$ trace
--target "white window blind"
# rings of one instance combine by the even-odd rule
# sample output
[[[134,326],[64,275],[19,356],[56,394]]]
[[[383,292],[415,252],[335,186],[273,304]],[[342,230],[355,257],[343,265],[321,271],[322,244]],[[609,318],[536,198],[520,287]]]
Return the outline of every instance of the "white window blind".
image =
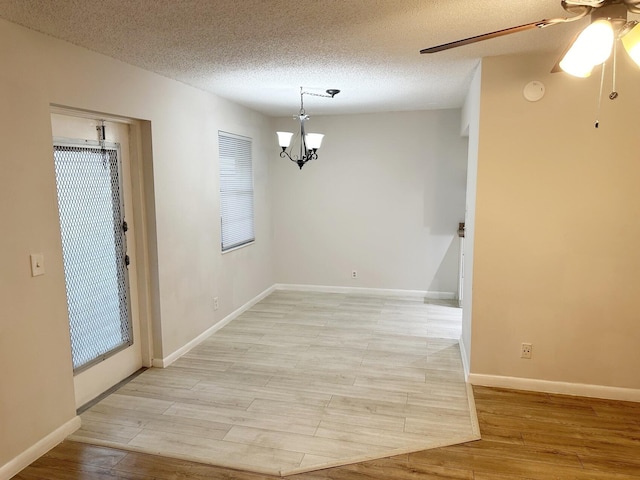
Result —
[[[218,135],[219,147],[221,232],[222,252],[251,242],[255,241],[254,224],[254,205],[252,163],[252,142],[250,138],[219,131]]]

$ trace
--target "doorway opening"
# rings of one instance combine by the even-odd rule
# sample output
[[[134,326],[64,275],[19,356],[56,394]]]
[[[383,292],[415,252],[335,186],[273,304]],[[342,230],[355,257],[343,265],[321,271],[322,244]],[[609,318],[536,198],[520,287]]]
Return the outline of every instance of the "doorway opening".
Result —
[[[76,408],[80,407],[145,366],[151,366],[151,330],[148,319],[148,273],[144,223],[139,126],[134,120],[105,119],[102,115],[56,109],[52,110],[53,156],[55,171],[73,366]]]

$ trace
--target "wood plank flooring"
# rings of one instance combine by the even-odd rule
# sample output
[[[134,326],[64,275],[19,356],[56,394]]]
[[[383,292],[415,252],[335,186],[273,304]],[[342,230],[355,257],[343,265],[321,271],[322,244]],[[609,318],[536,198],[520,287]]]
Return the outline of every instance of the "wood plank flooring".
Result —
[[[149,369],[82,414],[82,427],[70,439],[96,444],[273,475],[286,475],[478,439],[479,431],[470,388],[465,384],[458,342],[461,326],[460,309],[440,304],[427,304],[421,299],[278,291],[270,295],[166,369]]]
[[[437,479],[454,480],[640,480],[640,404],[479,387],[473,387],[482,438],[478,441],[295,475],[286,478],[290,480],[433,480]],[[233,480],[274,480],[278,477],[256,474],[145,454],[66,441],[16,475],[13,480],[195,480],[216,479]]]

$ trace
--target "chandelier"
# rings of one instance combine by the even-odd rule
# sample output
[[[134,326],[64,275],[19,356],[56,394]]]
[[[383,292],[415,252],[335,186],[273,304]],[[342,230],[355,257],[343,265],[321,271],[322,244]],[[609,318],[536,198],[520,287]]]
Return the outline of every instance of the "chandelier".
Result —
[[[316,133],[306,133],[305,128],[305,123],[309,118],[304,109],[303,96],[308,95],[328,98],[332,98],[341,91],[334,89],[326,90],[326,94],[320,94],[303,91],[303,87],[300,87],[300,110],[298,115],[294,115],[293,118],[298,120],[300,124],[299,139],[299,154],[293,154],[293,146],[295,142],[291,141],[295,133],[278,131],[277,133],[279,144],[282,149],[280,153],[280,158],[287,158],[297,164],[300,169],[310,160],[314,160],[318,158],[317,150],[320,148],[324,135]]]

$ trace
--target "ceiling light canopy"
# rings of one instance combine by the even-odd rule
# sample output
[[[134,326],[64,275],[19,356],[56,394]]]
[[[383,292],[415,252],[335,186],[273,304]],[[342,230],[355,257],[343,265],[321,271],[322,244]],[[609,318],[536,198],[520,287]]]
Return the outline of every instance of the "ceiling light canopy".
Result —
[[[320,94],[303,91],[303,87],[300,87],[300,109],[299,114],[292,117],[298,120],[300,124],[299,137],[299,155],[292,154],[294,141],[292,142],[295,133],[287,132],[277,132],[278,140],[279,144],[282,149],[280,153],[280,158],[288,158],[299,166],[300,170],[308,161],[318,159],[317,150],[320,148],[324,135],[317,133],[306,133],[305,128],[305,122],[309,120],[309,116],[305,112],[303,100],[304,94],[328,98],[332,98],[341,91],[334,89],[326,90],[326,94]]]

